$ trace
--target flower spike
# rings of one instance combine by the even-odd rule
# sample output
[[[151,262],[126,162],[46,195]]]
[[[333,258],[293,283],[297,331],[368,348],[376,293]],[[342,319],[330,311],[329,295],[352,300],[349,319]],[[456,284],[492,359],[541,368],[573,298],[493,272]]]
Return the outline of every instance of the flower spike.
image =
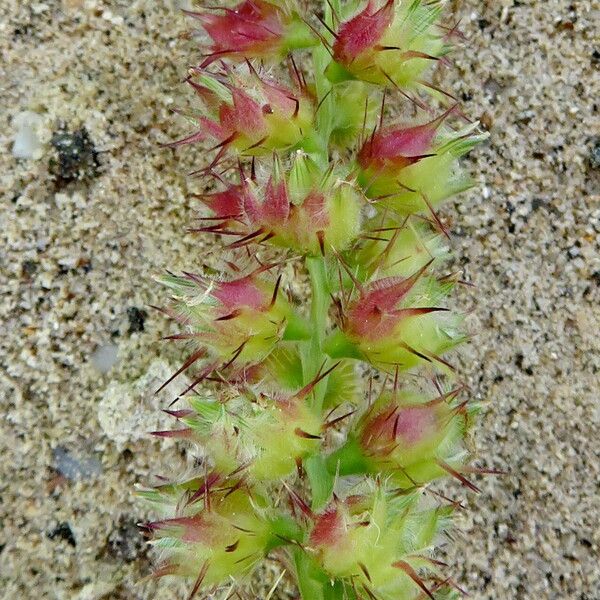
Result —
[[[154,576],[188,577],[190,596],[241,597],[255,570],[271,555],[283,561],[303,600],[387,600],[456,599],[462,591],[435,552],[439,537],[451,527],[453,511],[466,505],[431,483],[443,479],[477,493],[471,474],[500,473],[471,466],[469,438],[479,406],[464,398],[450,352],[466,338],[462,314],[449,299],[461,275],[448,269],[452,241],[449,216],[438,212],[441,202],[471,185],[458,160],[486,137],[463,114],[454,96],[430,80],[433,67],[445,65],[457,28],[442,17],[445,0],[323,0],[323,10],[306,16],[299,0],[235,0],[186,13],[201,24],[202,56],[184,79],[198,102],[195,111],[177,111],[192,121],[194,130],[168,147],[202,146],[211,156],[191,175],[207,175],[204,188],[192,179],[200,209],[189,231],[215,242],[199,245],[200,265],[159,279],[170,291],[171,303],[160,311],[179,327],[164,339],[186,346],[186,357],[160,390],[185,373],[190,379],[164,411],[175,423],[152,434],[185,446],[189,454],[188,475],[139,492],[159,515],[143,529],[161,556]],[[283,571],[265,597],[272,599]],[[388,121],[388,113],[414,116]]]

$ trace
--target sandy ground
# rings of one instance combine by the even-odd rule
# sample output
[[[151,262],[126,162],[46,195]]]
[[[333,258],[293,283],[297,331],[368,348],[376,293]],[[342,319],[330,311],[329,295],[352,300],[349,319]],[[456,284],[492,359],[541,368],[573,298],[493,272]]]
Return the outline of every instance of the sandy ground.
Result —
[[[184,233],[190,214],[185,173],[203,161],[199,153],[174,154],[156,145],[184,131],[168,111],[183,92],[179,79],[194,56],[192,43],[179,36],[187,27],[174,2],[75,0],[28,2],[0,0],[0,245],[0,311],[3,325],[0,340],[0,597],[8,599],[184,599],[187,586],[141,581],[151,564],[134,526],[147,515],[131,493],[135,483],[182,466],[185,460],[179,448],[138,435],[156,425],[162,398],[151,397],[152,380],[178,363],[176,350],[157,341],[168,325],[146,305],[160,303],[161,291],[150,277],[164,269],[192,268],[212,250]],[[459,582],[477,599],[600,600],[599,549],[599,420],[600,214],[599,41],[599,4],[591,1],[454,1],[468,40],[455,56],[459,74],[451,84],[471,116],[480,117],[493,134],[489,143],[474,152],[467,163],[481,184],[450,206],[457,259],[476,288],[464,290],[459,300],[477,334],[461,356],[461,369],[475,396],[487,404],[477,439],[482,463],[509,471],[509,476],[478,479],[482,494],[470,497],[449,556]],[[30,158],[16,158],[14,141],[23,122],[33,122],[39,144]],[[264,586],[277,574],[278,565],[270,565]],[[266,597],[258,582],[255,596]]]

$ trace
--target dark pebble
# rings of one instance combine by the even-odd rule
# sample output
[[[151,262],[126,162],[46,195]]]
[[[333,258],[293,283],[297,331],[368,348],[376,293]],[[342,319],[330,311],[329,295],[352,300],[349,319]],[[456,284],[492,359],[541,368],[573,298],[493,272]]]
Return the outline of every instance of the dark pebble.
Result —
[[[591,148],[589,157],[589,161],[592,168],[596,169],[600,169],[600,139],[595,141]]]
[[[50,161],[49,170],[55,177],[59,188],[71,182],[95,178],[99,173],[99,155],[86,129],[83,128],[73,132],[61,130],[53,134],[51,142],[56,154]]]
[[[545,203],[543,199],[539,198],[534,198],[532,201],[532,206],[531,204],[532,211],[535,211],[545,206]]]
[[[127,308],[127,314],[129,322],[129,333],[142,332],[144,331],[145,320],[147,316],[147,312],[145,310],[134,307]]]
[[[70,545],[74,547],[76,546],[76,541],[72,531],[68,523],[65,522],[60,524],[54,529],[47,534],[49,539],[54,540],[58,538],[66,541]]]
[[[31,260],[27,260],[22,263],[21,268],[21,275],[23,279],[30,280],[36,272],[38,267],[38,263]]]
[[[121,562],[133,562],[145,553],[146,549],[146,545],[143,537],[135,521],[130,519],[121,519],[116,529],[112,531],[107,540],[107,551],[112,557]]]
[[[121,454],[121,456],[124,462],[128,463],[132,461],[134,456],[132,451],[128,448],[126,448]]]

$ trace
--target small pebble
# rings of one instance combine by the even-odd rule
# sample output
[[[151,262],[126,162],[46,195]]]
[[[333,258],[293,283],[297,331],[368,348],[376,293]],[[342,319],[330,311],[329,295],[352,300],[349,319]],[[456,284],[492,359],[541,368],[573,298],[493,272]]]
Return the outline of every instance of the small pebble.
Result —
[[[118,346],[111,344],[107,344],[98,347],[92,355],[91,360],[92,364],[100,373],[104,374],[110,371],[118,361]]]
[[[31,260],[27,260],[22,263],[21,268],[21,277],[26,280],[31,280],[33,276],[36,272],[38,268],[38,263]]]
[[[39,130],[43,121],[41,115],[30,111],[26,111],[16,115],[13,121],[13,125],[16,131],[13,144],[12,153],[15,158],[24,159],[40,159],[43,153],[43,145],[39,137]]]
[[[53,134],[51,143],[57,155],[51,159],[49,165],[49,170],[56,178],[59,184],[64,184],[74,181],[95,178],[99,173],[99,160],[98,153],[86,129],[82,128],[73,132],[61,130]]]
[[[146,545],[135,520],[127,519],[121,519],[117,527],[109,536],[107,542],[107,549],[109,554],[118,561],[127,563],[132,562],[144,554]]]
[[[532,212],[533,211],[535,211],[545,206],[545,204],[546,204],[544,200],[540,198],[533,198],[531,205]]]
[[[54,466],[58,472],[69,480],[88,479],[100,474],[102,470],[100,461],[93,457],[78,458],[63,446],[59,446],[53,450]]]
[[[127,314],[129,322],[129,333],[143,332],[144,328],[145,320],[147,316],[147,312],[143,309],[139,309],[136,307],[131,307],[127,309]]]
[[[600,140],[597,140],[593,145],[590,151],[589,159],[591,167],[595,169],[600,169]]]
[[[56,527],[47,534],[48,538],[52,540],[61,539],[65,541],[74,548],[77,544],[69,523],[63,522]]]

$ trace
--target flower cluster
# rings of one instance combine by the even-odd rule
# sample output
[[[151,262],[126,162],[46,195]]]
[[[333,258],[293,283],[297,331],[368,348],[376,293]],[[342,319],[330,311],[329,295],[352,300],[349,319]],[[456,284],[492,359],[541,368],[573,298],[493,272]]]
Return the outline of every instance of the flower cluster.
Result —
[[[201,69],[192,69],[187,81],[201,100],[201,113],[189,115],[199,125],[199,130],[185,138],[167,145],[174,147],[212,139],[219,151],[212,166],[216,166],[219,160],[230,149],[242,156],[258,156],[277,150],[283,150],[295,147],[311,129],[314,116],[314,102],[306,89],[290,90],[265,77],[261,77],[250,64],[250,73],[235,73],[229,70],[208,75]]]
[[[285,57],[287,52],[314,45],[315,37],[310,28],[302,19],[296,10],[293,2],[262,0],[246,0],[233,9],[223,8],[220,14],[213,12],[199,12],[185,11],[190,16],[198,20],[211,40],[207,56],[201,64],[204,68],[219,60],[225,58],[241,61],[251,58],[275,61]]]
[[[364,8],[341,25],[335,35],[333,46],[333,61],[327,70],[333,80],[349,77],[385,86],[389,85],[407,91],[419,86],[430,89],[430,83],[422,79],[431,62],[439,61],[450,49],[447,43],[447,32],[436,25],[444,3],[440,0],[428,2],[398,2],[394,0],[373,1],[369,0]]]
[[[204,229],[217,234],[225,232],[230,236],[237,235],[235,246],[256,240],[291,249],[302,254],[323,252],[331,248],[338,251],[347,249],[359,233],[361,221],[361,210],[364,203],[363,196],[353,183],[342,178],[335,168],[323,173],[312,159],[301,153],[291,163],[289,176],[285,176],[280,160],[275,158],[272,171],[267,181],[262,186],[253,178],[248,178],[242,171],[239,184],[227,186],[225,190],[199,197],[211,210],[209,218],[212,224]]]
[[[357,597],[411,598],[428,596],[433,598],[433,593],[440,589],[449,587],[449,580],[442,575],[443,564],[422,554],[424,548],[431,546],[435,541],[436,532],[448,526],[451,510],[447,508],[425,508],[420,505],[418,493],[399,494],[393,487],[374,483],[362,493],[350,495],[343,501],[335,500],[323,511],[312,519],[308,547],[315,561],[322,566],[328,575],[344,582],[342,590],[351,589],[357,593]],[[433,581],[428,588],[425,579]]]
[[[193,195],[199,212],[191,232],[214,235],[215,246],[192,271],[160,277],[172,298],[162,310],[179,328],[168,338],[187,345],[187,358],[163,387],[185,372],[193,377],[165,411],[174,418],[174,429],[154,432],[155,436],[182,439],[197,456],[191,473],[140,493],[163,517],[144,526],[161,555],[157,576],[176,575],[192,578],[192,596],[244,585],[266,557],[277,556],[286,566],[304,600],[453,598],[460,590],[434,552],[440,534],[451,525],[452,511],[459,505],[431,484],[445,476],[476,492],[467,441],[478,407],[464,398],[448,353],[466,338],[462,314],[452,309],[451,295],[461,276],[448,270],[449,240],[447,225],[436,211],[444,200],[471,185],[458,160],[484,138],[475,124],[464,124],[461,108],[429,80],[432,70],[444,63],[456,29],[442,25],[443,0],[325,0],[322,14],[308,14],[296,0],[243,0],[241,4],[187,13],[201,24],[205,48],[185,81],[193,88],[198,108],[186,113],[195,128],[188,136],[167,146],[200,144],[212,153],[203,169],[205,187]],[[405,116],[390,117],[390,98]]]

